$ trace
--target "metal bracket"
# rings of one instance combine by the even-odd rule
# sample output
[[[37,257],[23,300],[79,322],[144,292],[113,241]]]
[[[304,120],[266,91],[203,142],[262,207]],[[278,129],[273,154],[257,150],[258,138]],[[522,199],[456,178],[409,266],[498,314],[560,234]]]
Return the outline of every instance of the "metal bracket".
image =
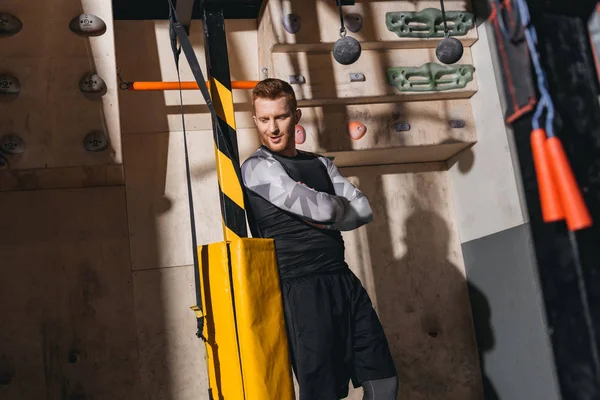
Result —
[[[0,151],[11,155],[15,155],[23,153],[26,149],[26,145],[22,138],[17,135],[13,134],[9,134],[4,136],[0,140]]]
[[[99,17],[93,14],[82,14],[75,17],[70,21],[69,27],[72,32],[80,36],[87,37],[102,36],[106,31],[106,23]]]
[[[302,75],[289,75],[288,82],[291,84],[305,84],[306,82],[305,77]]]
[[[390,12],[386,13],[386,25],[389,30],[395,33],[400,37],[427,38],[444,36],[444,27],[442,14],[441,10],[434,8],[427,8],[417,12]],[[465,35],[468,31],[474,27],[474,14],[466,11],[446,11],[445,14],[450,36],[460,36]]]
[[[362,82],[366,81],[365,75],[362,73],[351,73],[349,74],[350,78],[350,81],[353,82]]]
[[[21,31],[23,27],[23,25],[19,18],[14,15],[7,13],[0,12],[0,38],[5,37],[11,36],[15,35]]]
[[[21,90],[21,86],[19,81],[17,77],[6,75],[2,75],[4,76],[0,76],[0,95],[14,95],[19,94]]]
[[[402,92],[410,92],[441,91],[464,88],[473,78],[473,74],[475,69],[473,65],[456,65],[448,66],[430,62],[417,67],[396,67],[388,68],[387,73],[388,83]]]
[[[268,67],[263,67],[261,70],[261,71],[263,75],[263,79],[267,79],[268,77]]]

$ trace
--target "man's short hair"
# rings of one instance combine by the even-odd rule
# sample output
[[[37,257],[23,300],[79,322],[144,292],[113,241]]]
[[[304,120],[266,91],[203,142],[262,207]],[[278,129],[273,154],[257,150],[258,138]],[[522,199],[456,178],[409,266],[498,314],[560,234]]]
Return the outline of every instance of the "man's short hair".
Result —
[[[297,108],[297,103],[294,91],[290,84],[282,80],[274,78],[268,78],[258,82],[252,92],[252,104],[254,105],[255,99],[260,98],[274,100],[284,97],[287,97],[291,110],[289,111],[295,111]]]

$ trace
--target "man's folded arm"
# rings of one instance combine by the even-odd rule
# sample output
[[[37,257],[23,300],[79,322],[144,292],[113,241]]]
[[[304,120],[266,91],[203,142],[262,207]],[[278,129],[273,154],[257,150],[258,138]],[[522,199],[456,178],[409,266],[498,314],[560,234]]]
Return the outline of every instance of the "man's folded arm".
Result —
[[[282,210],[292,213],[309,221],[324,224],[332,224],[341,220],[345,215],[348,201],[343,197],[313,190],[293,180],[277,160],[271,159],[265,156],[255,155],[248,159],[242,166],[242,177],[245,187],[263,198]]]
[[[328,173],[333,184],[336,195],[343,197],[349,201],[345,214],[342,219],[328,226],[327,228],[342,231],[349,231],[371,222],[373,219],[373,214],[367,197],[340,173],[338,169],[332,161],[325,157],[320,156],[320,160],[324,163],[327,168]]]

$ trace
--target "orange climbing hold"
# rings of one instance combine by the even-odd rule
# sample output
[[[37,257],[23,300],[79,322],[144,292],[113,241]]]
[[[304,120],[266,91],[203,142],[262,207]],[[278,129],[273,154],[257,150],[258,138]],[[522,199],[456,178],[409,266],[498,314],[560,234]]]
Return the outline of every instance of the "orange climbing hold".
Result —
[[[295,130],[295,140],[296,144],[302,144],[305,142],[306,138],[306,133],[304,127],[301,125],[296,125]]]
[[[362,123],[359,121],[351,121],[348,126],[349,135],[352,140],[357,140],[361,139],[365,135],[367,131],[367,127]]]

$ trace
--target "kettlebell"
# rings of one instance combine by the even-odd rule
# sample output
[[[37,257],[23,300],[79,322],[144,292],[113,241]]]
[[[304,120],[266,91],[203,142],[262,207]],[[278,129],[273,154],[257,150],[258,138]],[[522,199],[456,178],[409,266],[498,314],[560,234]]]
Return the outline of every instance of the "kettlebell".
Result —
[[[461,42],[457,39],[453,37],[447,36],[438,43],[436,50],[436,56],[441,63],[448,64],[453,64],[459,61],[463,55],[463,46]]]
[[[335,42],[333,49],[333,56],[335,60],[339,63],[343,65],[348,65],[352,64],[358,60],[361,54],[361,46],[359,42],[355,39],[351,37],[344,36],[339,39]]]

